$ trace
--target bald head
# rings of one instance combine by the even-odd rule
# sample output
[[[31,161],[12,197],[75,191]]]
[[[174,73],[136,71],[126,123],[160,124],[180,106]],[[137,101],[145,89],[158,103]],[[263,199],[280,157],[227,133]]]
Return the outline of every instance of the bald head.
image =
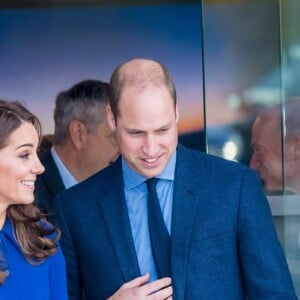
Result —
[[[162,86],[166,87],[172,98],[174,102],[174,108],[176,105],[176,92],[174,83],[172,78],[167,69],[164,65],[157,61],[146,59],[141,58],[128,61],[122,64],[116,68],[111,77],[110,84],[110,103],[111,109],[116,120],[120,113],[118,108],[120,99],[124,90],[128,88],[136,89],[137,93],[141,92],[145,89],[150,86],[160,87]]]
[[[284,107],[284,112],[283,116],[281,104],[274,105],[263,110],[256,120],[253,126],[251,143],[253,152],[250,163],[251,167],[257,170],[264,184],[266,191],[270,192],[283,189],[299,193],[300,167],[300,123],[299,119],[300,105],[300,98],[293,98],[285,100]]]
[[[272,130],[268,133],[270,137],[271,135],[279,132],[280,134],[281,126],[281,114],[280,105],[276,105],[274,106],[273,106],[263,110],[259,115],[255,121],[253,128],[254,129],[258,128],[259,133],[260,132],[266,127],[267,127]]]
[[[288,99],[285,103],[285,116],[286,130],[286,134],[288,137],[293,136],[300,136],[300,116],[299,118],[300,112],[300,97],[295,97]]]

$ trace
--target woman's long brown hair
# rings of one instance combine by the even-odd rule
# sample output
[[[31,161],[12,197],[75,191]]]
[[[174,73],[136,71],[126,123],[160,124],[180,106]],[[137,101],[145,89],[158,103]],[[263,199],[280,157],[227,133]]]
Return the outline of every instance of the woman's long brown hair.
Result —
[[[11,221],[14,229],[15,237],[20,246],[23,253],[27,260],[31,263],[39,263],[49,256],[55,254],[57,251],[57,246],[56,242],[60,239],[60,230],[47,222],[44,215],[32,204],[27,205],[17,204],[8,206],[7,215]],[[0,149],[4,148],[7,144],[9,138],[14,131],[21,126],[22,123],[27,122],[34,126],[40,138],[41,136],[41,124],[37,117],[33,114],[24,106],[20,102],[16,101],[8,102],[9,101],[0,100]]]

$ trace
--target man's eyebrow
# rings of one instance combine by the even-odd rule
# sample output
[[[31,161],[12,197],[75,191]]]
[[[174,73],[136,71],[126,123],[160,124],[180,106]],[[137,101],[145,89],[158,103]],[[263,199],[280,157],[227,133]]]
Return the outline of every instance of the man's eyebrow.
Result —
[[[163,125],[156,129],[157,130],[158,130],[170,127],[172,126],[172,122],[170,122],[168,123]]]
[[[139,129],[131,127],[125,127],[125,131],[130,132],[145,132],[141,129]]]
[[[160,128],[167,127],[171,126],[172,124],[172,122],[168,122],[168,123],[160,127]]]
[[[136,128],[130,127],[125,127],[126,132],[127,131],[136,132],[146,132],[146,130]],[[170,122],[168,123],[163,125],[153,130],[154,131],[158,131],[162,129],[168,128],[172,126],[172,122]]]

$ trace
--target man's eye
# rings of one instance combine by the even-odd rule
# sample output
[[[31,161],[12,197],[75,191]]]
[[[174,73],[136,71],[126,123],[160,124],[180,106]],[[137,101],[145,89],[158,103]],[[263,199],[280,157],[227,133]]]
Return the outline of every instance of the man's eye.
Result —
[[[139,131],[129,131],[129,134],[132,135],[138,135],[142,133]]]
[[[162,128],[158,131],[162,132],[165,132],[169,130],[169,127],[165,128]]]
[[[254,151],[258,153],[265,151],[264,150],[264,148],[262,147],[257,146],[253,148]]]

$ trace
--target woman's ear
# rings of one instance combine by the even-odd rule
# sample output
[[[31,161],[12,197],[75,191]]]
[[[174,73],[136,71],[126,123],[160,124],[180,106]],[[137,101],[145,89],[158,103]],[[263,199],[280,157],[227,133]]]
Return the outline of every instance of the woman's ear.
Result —
[[[109,127],[113,132],[116,128],[116,121],[113,113],[109,104],[108,106],[107,104],[106,108],[106,112],[107,122]]]

